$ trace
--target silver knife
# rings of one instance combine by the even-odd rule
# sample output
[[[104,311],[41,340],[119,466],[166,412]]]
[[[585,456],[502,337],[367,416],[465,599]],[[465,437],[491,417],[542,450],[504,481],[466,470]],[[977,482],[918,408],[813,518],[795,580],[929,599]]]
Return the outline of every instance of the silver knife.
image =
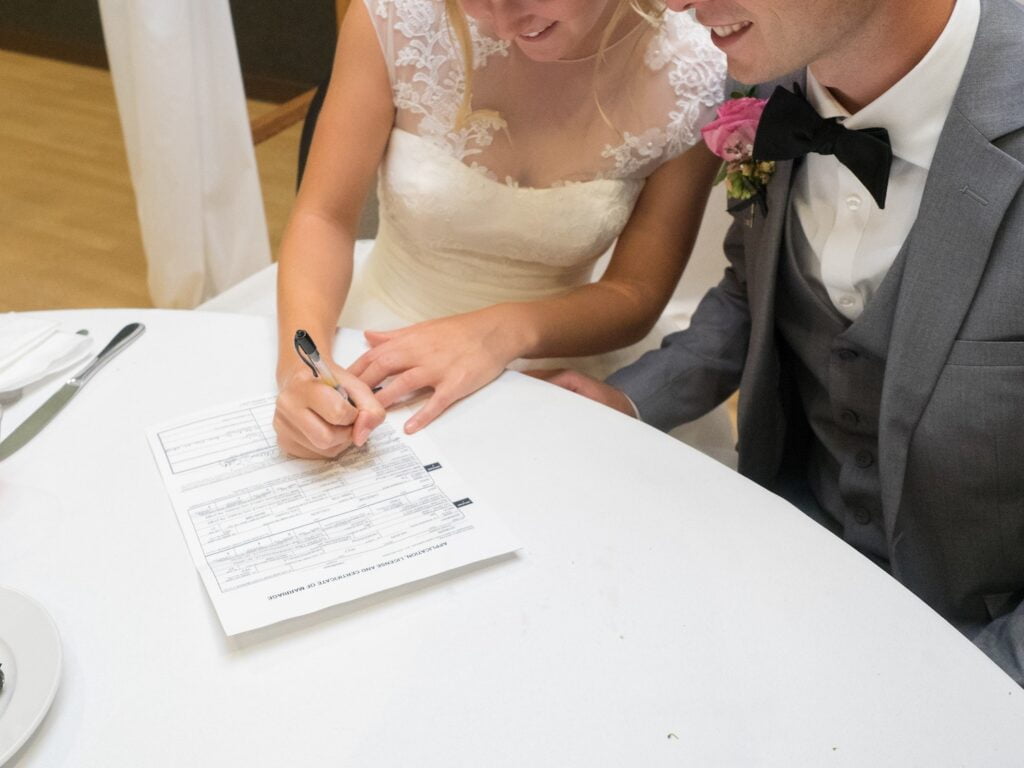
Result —
[[[102,351],[79,373],[71,378],[7,437],[0,442],[0,461],[4,460],[21,448],[40,432],[67,404],[99,370],[145,331],[145,326],[140,323],[131,323],[118,332]]]

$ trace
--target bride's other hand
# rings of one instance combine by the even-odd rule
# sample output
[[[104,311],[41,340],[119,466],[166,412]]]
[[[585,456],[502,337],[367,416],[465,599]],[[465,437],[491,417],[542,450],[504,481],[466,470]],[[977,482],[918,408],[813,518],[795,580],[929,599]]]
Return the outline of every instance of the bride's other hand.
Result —
[[[633,404],[622,391],[602,382],[571,369],[550,370],[532,370],[524,372],[528,375],[544,380],[612,408],[634,418],[637,416]]]
[[[339,384],[343,387],[355,405],[320,379],[314,377],[306,366],[296,367],[279,382],[280,389],[277,400],[273,423],[280,447],[290,455],[302,458],[335,458],[352,445],[362,446],[373,430],[383,422],[386,413],[369,387],[354,375],[335,365],[328,363]]]
[[[380,404],[386,408],[413,392],[425,388],[434,389],[429,399],[405,424],[405,431],[410,434],[426,426],[456,401],[476,391],[500,375],[508,364],[518,356],[510,329],[515,327],[504,319],[501,305],[475,312],[427,321],[389,332],[366,331],[365,336],[372,347],[350,366],[349,371],[371,387],[376,386],[389,377],[393,377],[376,395]]]

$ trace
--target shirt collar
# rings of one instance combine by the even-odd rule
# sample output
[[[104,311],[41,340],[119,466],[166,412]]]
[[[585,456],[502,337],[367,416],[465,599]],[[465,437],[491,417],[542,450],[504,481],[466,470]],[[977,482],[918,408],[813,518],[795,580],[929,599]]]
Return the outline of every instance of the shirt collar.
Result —
[[[850,129],[881,127],[887,129],[895,156],[928,170],[935,152],[938,141],[972,48],[980,17],[980,0],[957,0],[946,27],[926,55],[911,71],[878,98],[852,116],[811,73],[807,70],[807,98],[823,118],[837,117]]]

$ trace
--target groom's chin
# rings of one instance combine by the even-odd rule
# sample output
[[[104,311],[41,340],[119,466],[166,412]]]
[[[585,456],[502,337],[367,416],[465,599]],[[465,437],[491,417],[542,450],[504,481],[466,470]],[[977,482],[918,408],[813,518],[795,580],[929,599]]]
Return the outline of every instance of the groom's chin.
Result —
[[[751,85],[773,81],[782,77],[799,68],[797,64],[783,63],[773,63],[762,60],[753,59],[749,57],[728,55],[727,60],[727,66],[730,77],[740,83]]]
[[[727,63],[729,76],[740,83],[751,85],[768,82],[783,76],[787,72],[775,72],[768,68],[761,66],[752,66],[744,62],[734,62],[730,59]]]

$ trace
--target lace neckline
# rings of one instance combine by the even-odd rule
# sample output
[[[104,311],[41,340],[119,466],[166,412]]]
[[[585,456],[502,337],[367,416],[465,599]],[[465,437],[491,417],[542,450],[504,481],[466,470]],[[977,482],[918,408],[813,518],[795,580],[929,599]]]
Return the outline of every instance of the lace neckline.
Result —
[[[610,178],[600,177],[592,179],[575,181],[562,181],[546,187],[521,185],[511,178],[501,179],[484,167],[475,163],[468,164],[457,158],[429,139],[401,128],[393,127],[391,134],[393,143],[397,135],[399,142],[404,141],[419,145],[428,152],[436,162],[448,164],[452,168],[459,168],[458,173],[466,172],[468,178],[478,179],[486,186],[493,185],[506,188],[516,193],[545,193],[550,194],[557,190],[598,187],[603,186],[620,187],[643,182],[639,180],[626,178]]]
[[[534,90],[544,90],[550,78],[575,78],[573,85],[590,83],[595,60],[592,56],[569,68],[554,68],[513,55],[511,44],[485,35],[475,19],[468,19],[472,51],[472,68],[480,77],[475,83],[488,108],[466,123],[457,120],[466,85],[464,55],[446,22],[442,0],[365,0],[376,5],[375,17],[385,50],[389,52],[397,127],[427,141],[465,166],[468,172],[505,186],[522,185],[524,189],[548,189],[556,183],[545,174],[532,175],[510,140],[495,141],[497,132],[512,118],[525,137],[533,136],[539,147],[552,148],[541,128],[529,135],[532,126],[547,119],[543,103],[516,113],[517,99],[527,99]],[[618,126],[592,118],[587,124],[586,147],[565,147],[576,155],[559,159],[563,183],[647,177],[653,170],[700,140],[698,127],[722,96],[724,57],[711,44],[708,33],[688,15],[665,16],[662,23],[647,30],[648,22],[641,18],[608,46],[617,52],[601,74],[626,100],[618,103]],[[546,127],[557,131],[557,116],[553,116]],[[566,110],[583,109],[580,105],[566,104]],[[546,95],[558,98],[557,87]],[[646,106],[638,112],[636,98]]]

